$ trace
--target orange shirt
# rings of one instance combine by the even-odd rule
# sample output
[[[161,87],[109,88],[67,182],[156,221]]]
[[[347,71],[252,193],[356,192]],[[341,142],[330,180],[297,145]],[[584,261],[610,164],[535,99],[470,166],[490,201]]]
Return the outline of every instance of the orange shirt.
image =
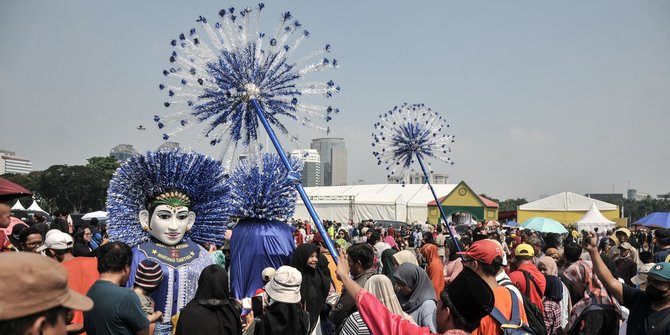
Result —
[[[76,257],[68,261],[61,263],[66,269],[68,273],[68,287],[73,290],[84,295],[85,295],[89,289],[98,278],[99,274],[97,270],[97,258],[91,257]],[[74,311],[74,317],[71,323],[79,323],[83,325],[84,320],[82,311]],[[86,334],[85,332],[81,334]]]
[[[508,320],[511,316],[512,308],[512,295],[510,295],[510,291],[506,288],[502,286],[492,288],[494,294],[495,306]],[[492,335],[503,334],[499,324],[492,316],[488,315],[481,319],[480,326],[471,333],[473,335]],[[527,324],[527,320],[522,301],[518,300],[519,302],[518,307],[520,311],[520,316],[522,321]],[[515,299],[516,295],[514,295]]]
[[[522,294],[527,295],[534,304],[539,308],[542,313],[544,313],[543,299],[546,286],[546,280],[544,276],[537,268],[534,264],[526,263],[519,266],[518,267],[517,271],[512,272],[508,275],[512,281]],[[533,283],[529,282],[530,293],[528,294],[526,291],[527,284],[524,275],[520,270],[525,270],[530,274],[538,285],[541,294],[538,294],[538,291]]]

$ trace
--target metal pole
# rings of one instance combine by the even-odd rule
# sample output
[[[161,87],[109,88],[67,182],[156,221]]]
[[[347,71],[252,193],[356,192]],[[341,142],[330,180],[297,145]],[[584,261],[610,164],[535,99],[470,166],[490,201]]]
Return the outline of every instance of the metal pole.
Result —
[[[336,263],[338,262],[338,255],[334,246],[321,221],[303,187],[301,183],[300,177],[293,169],[282,147],[264,115],[263,111],[256,99],[252,96],[249,100],[255,109],[258,117],[268,134],[270,139],[279,155],[284,165],[288,171],[288,178],[293,180],[300,195],[304,203],[318,230],[323,237],[327,247]]]
[[[447,223],[447,218],[442,207],[434,190],[429,180],[429,176],[421,158],[418,153],[416,156],[425,177],[425,180],[429,187],[433,196],[437,206],[441,214],[441,216],[444,220],[448,230],[455,245],[456,251],[460,252],[461,250],[454,234],[448,222]],[[438,217],[438,226],[440,223],[440,217]]]

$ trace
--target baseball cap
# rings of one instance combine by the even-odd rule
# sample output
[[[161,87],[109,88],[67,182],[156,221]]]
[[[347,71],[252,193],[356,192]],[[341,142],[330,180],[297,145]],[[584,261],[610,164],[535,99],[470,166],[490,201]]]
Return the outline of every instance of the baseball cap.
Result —
[[[517,246],[515,250],[515,256],[535,256],[534,249],[530,244],[522,243]]]
[[[297,269],[289,266],[282,266],[276,270],[275,274],[270,281],[264,288],[269,297],[279,302],[288,303],[298,303],[301,299],[300,289],[302,281],[302,275]]]
[[[670,263],[666,262],[660,262],[651,267],[651,268],[647,274],[648,276],[660,281],[669,282],[670,282]]]
[[[636,285],[639,285],[646,282],[647,280],[647,275],[650,270],[657,264],[655,263],[648,263],[642,265],[639,270],[639,273],[635,276],[631,278],[631,282]]]
[[[89,298],[68,288],[68,271],[55,260],[35,253],[1,253],[0,258],[0,305],[0,320],[10,320],[30,315],[60,306],[75,310],[88,311],[93,307],[93,301]]]
[[[68,234],[56,229],[52,229],[47,232],[44,243],[36,249],[37,252],[41,252],[47,249],[47,248],[55,250],[65,250],[73,247],[74,243],[72,237]]]
[[[458,255],[464,255],[472,258],[476,260],[489,265],[494,264],[495,257],[497,256],[501,257],[501,263],[503,256],[503,251],[499,244],[489,239],[485,239],[474,242],[467,251],[461,252],[457,252]]]

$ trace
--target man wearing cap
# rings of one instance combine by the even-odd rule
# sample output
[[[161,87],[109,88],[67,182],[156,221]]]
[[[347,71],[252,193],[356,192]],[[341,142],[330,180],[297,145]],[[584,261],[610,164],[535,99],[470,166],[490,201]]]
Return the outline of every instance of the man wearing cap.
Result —
[[[637,263],[632,260],[632,254],[634,249],[632,245],[628,242],[624,242],[618,245],[619,251],[619,258],[615,261],[616,273],[617,277],[623,279],[626,284],[630,286],[634,286],[630,279],[637,274]]]
[[[27,335],[48,334],[63,335],[67,334],[66,326],[68,310],[90,310],[93,305],[92,300],[72,290],[67,287],[68,275],[66,270],[55,261],[47,257],[31,253],[6,253],[0,255],[0,310],[0,334],[22,334]]]
[[[510,273],[509,276],[512,281],[525,296],[529,297],[530,301],[534,304],[544,313],[543,302],[544,293],[546,286],[546,280],[543,274],[538,269],[534,261],[535,251],[533,246],[524,243],[517,246],[514,258],[517,266],[517,270]]]
[[[494,304],[493,292],[488,283],[472,270],[466,268],[455,278],[449,286],[444,288],[440,294],[440,302],[437,309],[436,318],[437,331],[442,334],[455,335],[468,334],[479,326],[480,321],[490,313]],[[420,327],[396,314],[391,313],[375,296],[365,290],[349,276],[349,267],[347,255],[342,254],[337,269],[337,273],[344,283],[345,290],[355,301],[362,318],[372,334],[401,335],[430,334],[428,327]]]
[[[467,251],[456,253],[464,256],[462,261],[465,268],[469,268],[479,275],[492,289],[495,299],[495,306],[505,318],[510,319],[512,315],[513,299],[517,299],[518,303],[517,306],[521,320],[524,324],[528,324],[522,301],[510,290],[500,285],[496,280],[496,276],[501,268],[503,260],[503,251],[499,243],[487,239],[474,242]],[[480,326],[471,333],[474,334],[486,334],[497,335],[501,326],[490,314],[481,319]]]
[[[625,285],[618,281],[606,267],[600,256],[596,245],[597,239],[593,233],[589,233],[589,238],[583,240],[583,246],[588,252],[593,264],[593,268],[596,274],[605,287],[608,293],[615,297],[620,304],[628,308],[630,312],[627,322],[626,334],[670,334],[670,263],[662,262],[655,264],[647,274],[647,286],[645,291]]]
[[[89,290],[87,294],[95,303],[94,308],[84,314],[84,325],[87,333],[99,335],[134,334],[149,334],[149,321],[141,307],[139,297],[131,290],[124,287],[128,280],[131,272],[132,250],[128,245],[122,242],[111,242],[100,247],[98,257],[98,270],[100,277]]]
[[[74,242],[70,235],[55,229],[47,232],[44,244],[36,249],[37,252],[43,252],[63,265],[68,273],[68,287],[73,290],[81,294],[85,295],[90,288],[99,276],[97,269],[97,259],[92,257],[74,257],[72,251]],[[82,311],[74,311],[73,319],[68,326],[68,332],[84,331],[84,320]]]
[[[638,274],[631,278],[631,282],[642,290],[646,290],[648,276],[647,275],[652,268],[657,264],[655,263],[646,263],[641,266]]]

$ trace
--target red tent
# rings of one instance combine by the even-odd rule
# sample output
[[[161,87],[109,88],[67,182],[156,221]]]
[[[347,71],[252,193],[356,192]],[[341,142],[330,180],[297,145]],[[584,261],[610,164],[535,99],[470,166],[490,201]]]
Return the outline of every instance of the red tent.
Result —
[[[19,198],[25,196],[30,196],[33,194],[29,190],[4,178],[0,178],[0,202],[5,202]]]

